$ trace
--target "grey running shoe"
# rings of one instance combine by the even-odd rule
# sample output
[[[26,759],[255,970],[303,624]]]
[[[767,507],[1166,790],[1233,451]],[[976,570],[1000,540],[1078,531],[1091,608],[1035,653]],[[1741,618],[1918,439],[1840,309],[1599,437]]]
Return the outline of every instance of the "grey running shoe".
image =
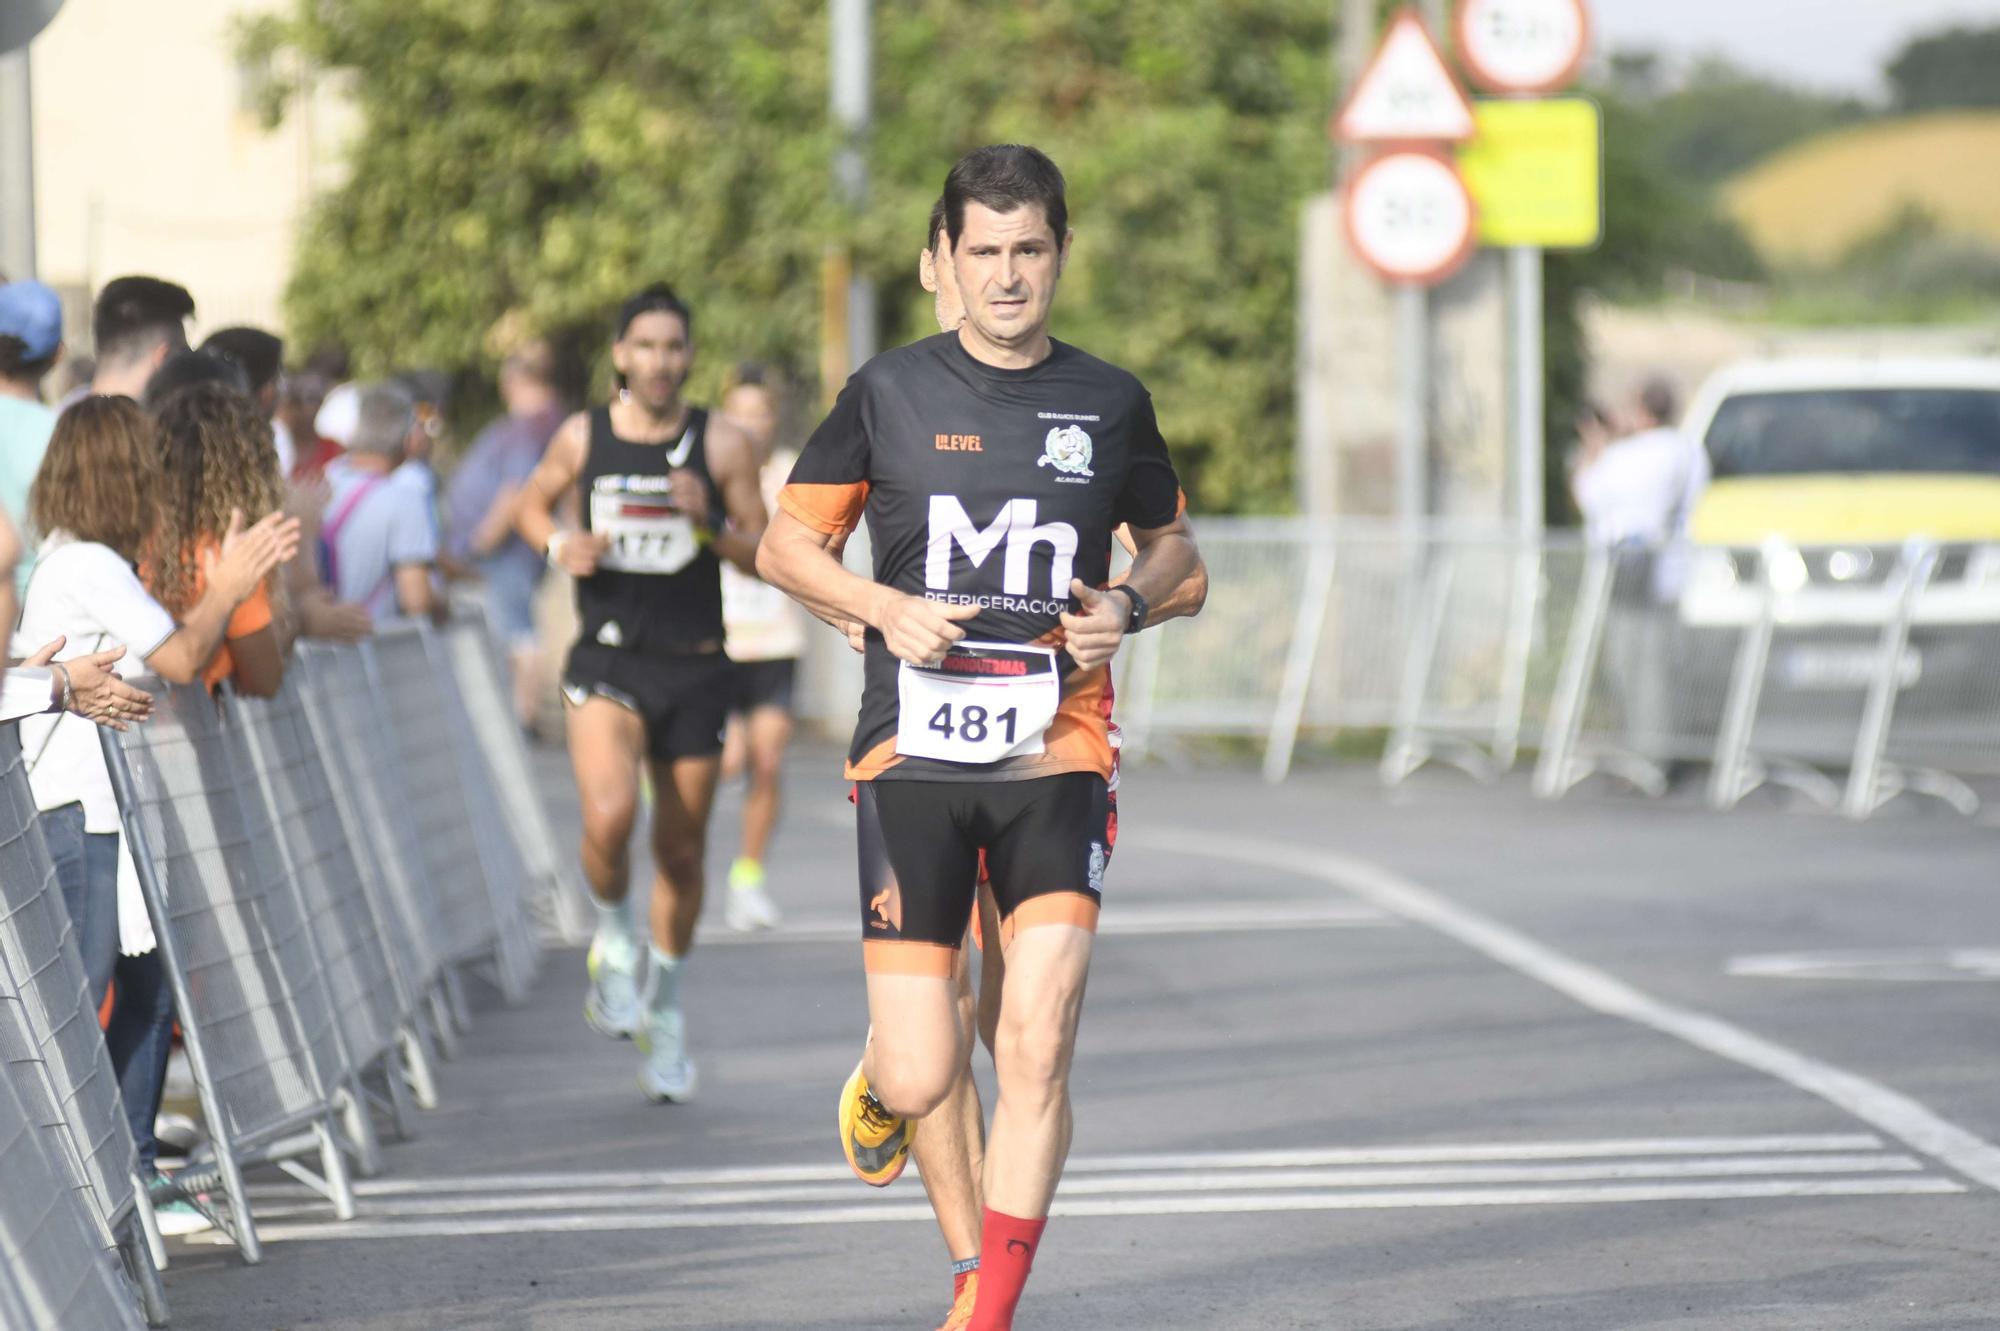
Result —
[[[630,1039],[638,1031],[644,1016],[636,963],[630,970],[611,965],[598,942],[593,941],[587,957],[587,967],[591,982],[585,1008],[586,1021],[594,1030],[612,1039]]]
[[[642,1091],[655,1103],[684,1103],[693,1098],[697,1087],[696,1067],[686,1052],[685,1018],[678,1008],[647,1015],[635,1037],[644,1057],[639,1076]]]

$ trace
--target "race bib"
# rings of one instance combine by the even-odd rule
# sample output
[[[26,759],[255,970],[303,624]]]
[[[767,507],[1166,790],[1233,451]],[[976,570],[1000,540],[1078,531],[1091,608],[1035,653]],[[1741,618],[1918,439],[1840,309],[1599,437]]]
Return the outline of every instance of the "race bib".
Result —
[[[941,662],[931,665],[900,664],[897,753],[967,764],[990,764],[1007,758],[1044,753],[1044,736],[1060,705],[1061,685],[1052,648],[966,641],[955,645]]]
[[[674,574],[685,568],[698,554],[700,545],[694,524],[663,496],[639,496],[616,492],[593,492],[590,497],[592,530],[609,538],[610,546],[599,561],[599,568],[631,573]]]

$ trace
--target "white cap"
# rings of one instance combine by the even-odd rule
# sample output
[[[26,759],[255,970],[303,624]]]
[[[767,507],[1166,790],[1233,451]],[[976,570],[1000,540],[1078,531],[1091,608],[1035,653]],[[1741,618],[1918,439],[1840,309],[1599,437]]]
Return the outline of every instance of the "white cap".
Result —
[[[359,422],[360,392],[354,383],[345,383],[335,387],[328,392],[314,420],[314,427],[317,434],[336,443],[344,449],[350,447]]]

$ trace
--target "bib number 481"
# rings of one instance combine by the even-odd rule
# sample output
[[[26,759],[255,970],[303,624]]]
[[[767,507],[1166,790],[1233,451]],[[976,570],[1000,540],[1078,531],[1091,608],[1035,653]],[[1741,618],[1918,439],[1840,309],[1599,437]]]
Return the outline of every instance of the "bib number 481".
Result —
[[[1016,730],[1019,718],[1018,708],[1010,707],[989,719],[988,709],[978,704],[968,703],[958,707],[954,716],[954,704],[947,702],[939,706],[928,722],[927,728],[938,733],[947,742],[961,738],[971,744],[983,744],[995,730],[999,729],[1004,743],[1011,748],[1016,742]]]

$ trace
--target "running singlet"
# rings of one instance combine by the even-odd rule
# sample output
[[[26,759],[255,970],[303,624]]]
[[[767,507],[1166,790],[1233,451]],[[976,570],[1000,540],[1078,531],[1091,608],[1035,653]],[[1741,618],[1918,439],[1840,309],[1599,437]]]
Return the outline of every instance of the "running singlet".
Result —
[[[580,640],[644,654],[677,654],[724,637],[718,561],[704,531],[672,504],[669,471],[682,468],[696,473],[708,492],[711,524],[720,521],[724,510],[720,493],[705,464],[706,410],[690,407],[684,433],[670,446],[629,443],[613,434],[608,406],[591,411],[588,453],[578,482],[584,529],[611,538],[594,574],[575,583],[581,624]]]
[[[827,535],[848,531],[867,516],[877,581],[905,593],[982,608],[964,627],[967,639],[935,668],[898,663],[874,628],[867,634],[862,705],[846,768],[850,779],[1019,780],[1077,771],[1111,775],[1109,666],[1078,675],[1061,645],[1060,615],[1069,609],[1072,577],[1099,588],[1107,583],[1113,529],[1125,521],[1142,530],[1168,526],[1178,516],[1181,492],[1147,392],[1134,376],[1059,341],[1038,365],[1016,371],[987,366],[965,351],[956,334],[941,334],[878,356],[853,376],[804,450],[778,502],[797,520]]]

